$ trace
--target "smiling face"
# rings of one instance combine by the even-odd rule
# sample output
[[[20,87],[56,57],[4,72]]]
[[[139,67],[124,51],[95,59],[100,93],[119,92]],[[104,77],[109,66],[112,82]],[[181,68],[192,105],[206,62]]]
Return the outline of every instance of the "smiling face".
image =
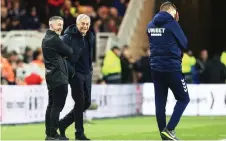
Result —
[[[82,19],[77,23],[77,27],[79,31],[83,34],[86,34],[89,29],[90,25],[90,23],[88,19]]]
[[[76,21],[77,25],[77,27],[80,33],[82,34],[86,34],[89,29],[90,25],[90,19],[87,15],[83,14],[82,14],[78,16]]]
[[[51,29],[53,29],[53,31],[54,31],[59,35],[60,35],[63,29],[63,20],[57,20],[53,21],[50,25]]]
[[[49,24],[50,30],[54,31],[55,33],[56,31],[56,34],[60,35],[63,29],[63,23],[64,25],[63,18],[58,16],[54,16],[49,19]]]

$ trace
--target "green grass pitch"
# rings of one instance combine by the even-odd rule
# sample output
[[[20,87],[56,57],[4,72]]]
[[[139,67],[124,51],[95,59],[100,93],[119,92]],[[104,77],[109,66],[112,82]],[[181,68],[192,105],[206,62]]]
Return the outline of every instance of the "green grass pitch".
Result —
[[[93,120],[92,123],[85,124],[85,131],[87,136],[94,140],[160,140],[159,133],[157,128],[156,117],[150,117],[144,116],[146,117],[131,117],[127,118],[105,119]],[[217,140],[226,139],[226,116],[204,117],[183,117],[182,118],[176,130],[176,134],[180,139],[185,140]],[[12,126],[2,125],[1,130],[2,140],[43,140],[45,137],[44,130],[45,132],[45,127],[43,123],[38,124],[33,124]],[[74,124],[67,129],[66,135],[71,139],[74,139]]]

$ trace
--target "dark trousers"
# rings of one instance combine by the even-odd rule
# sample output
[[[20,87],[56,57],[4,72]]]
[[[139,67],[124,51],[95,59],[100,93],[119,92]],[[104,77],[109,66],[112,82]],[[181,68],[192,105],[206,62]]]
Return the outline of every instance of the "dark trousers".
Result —
[[[80,136],[80,135],[84,134],[83,119],[83,112],[87,109],[88,109],[91,103],[91,82],[92,77],[91,73],[86,75],[81,73],[76,72],[73,78],[70,80],[70,84],[72,92],[72,97],[75,102],[74,108],[62,119],[60,121],[61,126],[66,129],[68,127],[74,122],[75,122],[76,136]]]
[[[174,130],[179,122],[180,119],[184,111],[190,100],[188,92],[188,90],[184,77],[181,72],[162,72],[152,71],[152,76],[154,84],[155,94],[155,99],[156,115],[158,126],[160,132],[166,127],[170,130]],[[168,94],[168,88],[170,88],[173,93],[175,98],[177,101],[175,106],[170,120],[167,126],[166,125],[166,117],[165,110]]]
[[[46,131],[46,135],[54,137],[57,133],[58,126],[60,113],[62,110],[65,104],[66,99],[68,91],[68,85],[66,84],[64,85],[60,85],[53,89],[49,90],[49,100],[46,112],[45,121]]]
[[[120,84],[121,82],[121,74],[119,73],[113,73],[115,74],[110,74],[106,76],[104,76],[104,80],[105,80],[107,84]]]

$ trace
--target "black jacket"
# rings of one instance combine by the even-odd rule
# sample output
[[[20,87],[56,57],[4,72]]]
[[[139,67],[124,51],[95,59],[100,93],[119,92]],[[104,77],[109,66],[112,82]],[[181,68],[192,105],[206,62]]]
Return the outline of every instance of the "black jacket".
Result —
[[[225,83],[226,77],[226,68],[222,62],[220,60],[220,56],[215,55],[212,59],[207,61],[204,72],[203,73],[203,79],[204,83],[212,83],[210,84],[217,83]]]
[[[121,81],[124,85],[125,84],[133,83],[133,64],[129,62],[129,61],[125,56],[121,56],[120,58],[121,62],[121,70],[122,68],[121,77]]]
[[[65,57],[69,57],[73,54],[73,50],[67,45],[63,43],[63,42],[55,32],[50,30],[47,30],[46,34],[43,40],[42,41],[42,48],[44,60],[46,71],[46,82],[48,86],[48,89],[50,89],[54,88],[59,85],[64,84],[68,84],[68,71],[66,63]]]
[[[64,42],[65,43],[70,46],[73,50],[73,56],[67,59],[69,63],[69,67],[69,71],[72,71],[72,69],[70,69],[72,66],[73,68],[77,67],[76,64],[80,57],[82,52],[83,52],[84,44],[83,46],[82,38],[83,38],[81,34],[78,30],[76,26],[77,25],[71,25],[64,31],[64,35],[61,38]],[[88,56],[90,60],[90,67],[92,72],[92,55],[91,55],[94,44],[94,34],[90,31],[88,31],[86,36],[87,36],[88,43],[89,47],[91,50],[89,52],[89,56]]]

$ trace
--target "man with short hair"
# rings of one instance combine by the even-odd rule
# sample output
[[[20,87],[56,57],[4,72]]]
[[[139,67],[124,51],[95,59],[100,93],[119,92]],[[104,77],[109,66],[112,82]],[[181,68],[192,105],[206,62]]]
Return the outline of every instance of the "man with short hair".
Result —
[[[186,83],[183,75],[182,74],[181,62],[183,54],[182,50],[187,49],[187,39],[178,23],[179,17],[178,13],[176,9],[175,5],[170,2],[164,2],[160,8],[160,12],[155,15],[152,21],[148,23],[147,32],[149,39],[151,55],[150,56],[150,64],[152,72],[152,78],[154,83],[155,95],[155,100],[156,116],[159,129],[162,139],[171,140],[178,140],[176,136],[174,131],[176,127],[179,122],[182,115],[190,100]],[[170,121],[166,126],[166,119],[165,108],[167,100],[168,92],[168,87],[172,90],[174,96],[177,101],[172,115]]]
[[[42,48],[44,60],[46,71],[46,81],[49,92],[49,100],[46,112],[45,122],[46,128],[46,140],[68,140],[68,138],[62,137],[57,133],[58,126],[59,122],[59,116],[65,104],[66,99],[68,91],[68,71],[66,63],[65,57],[69,57],[73,54],[73,50],[67,45],[63,43],[59,36],[60,35],[63,28],[63,18],[62,18],[58,16],[54,16],[49,19],[49,30],[46,31],[46,35],[42,41]]]
[[[66,128],[70,126],[74,121],[75,123],[76,133],[75,132],[76,139],[81,140],[90,140],[85,136],[84,132],[83,121],[83,112],[87,109],[88,109],[91,103],[91,94],[92,72],[92,68],[91,51],[93,47],[94,43],[94,35],[90,30],[89,32],[90,22],[90,17],[84,14],[80,14],[77,18],[76,23],[76,25],[73,24],[66,29],[62,38],[62,40],[72,48],[74,52],[73,56],[70,58],[68,58],[68,66],[70,75],[69,76],[69,82],[71,87],[72,93],[72,98],[74,99],[75,103],[74,108],[60,121],[60,125],[59,129],[62,136],[65,136],[65,132]]]

